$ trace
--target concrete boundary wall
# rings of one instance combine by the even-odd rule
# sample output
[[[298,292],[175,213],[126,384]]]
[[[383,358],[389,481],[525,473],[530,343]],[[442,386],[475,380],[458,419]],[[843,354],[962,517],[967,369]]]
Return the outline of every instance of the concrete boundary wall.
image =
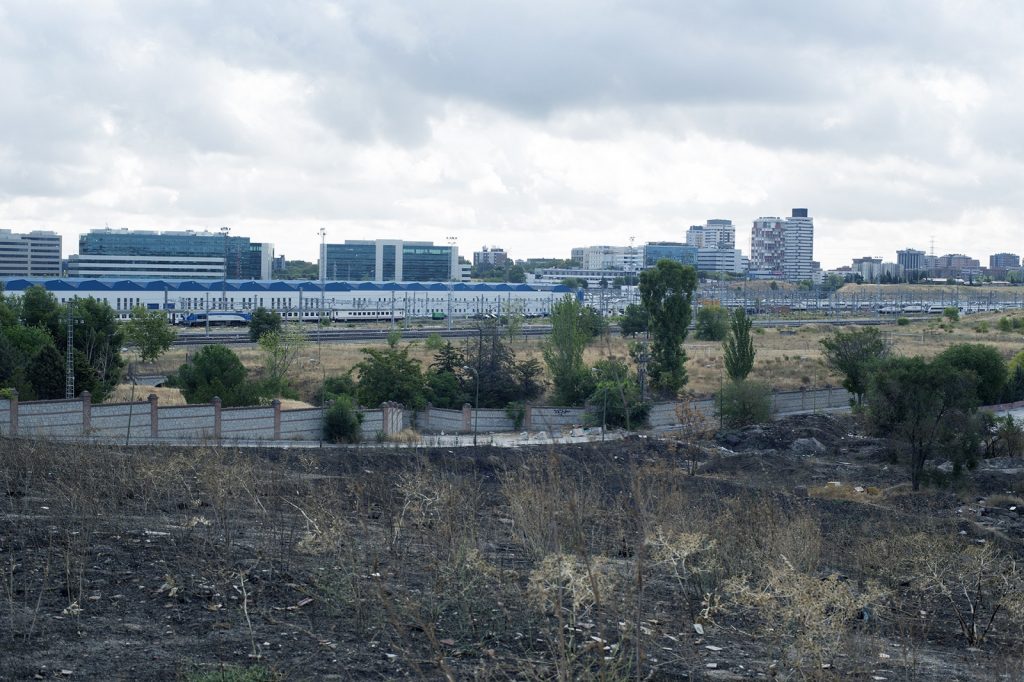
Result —
[[[282,410],[279,400],[261,407],[223,408],[218,397],[208,404],[181,406],[160,406],[155,394],[142,402],[93,405],[87,391],[74,400],[19,401],[16,391],[10,399],[0,399],[0,435],[65,439],[82,438],[131,442],[199,443],[203,442],[317,440],[323,439],[324,408]],[[395,435],[405,428],[414,428],[424,433],[492,433],[519,430],[556,433],[579,426],[585,422],[588,409],[527,406],[519,428],[503,409],[482,409],[477,413],[467,404],[460,410],[441,409],[430,406],[416,413],[394,403],[385,403],[379,408],[362,410],[361,436],[363,441]],[[830,410],[849,406],[850,394],[840,387],[814,390],[775,393],[772,398],[775,414],[785,414]],[[678,422],[675,411],[678,403],[665,402],[652,404],[649,426],[654,429],[670,428]],[[715,399],[704,399],[689,403],[711,419],[715,416]]]

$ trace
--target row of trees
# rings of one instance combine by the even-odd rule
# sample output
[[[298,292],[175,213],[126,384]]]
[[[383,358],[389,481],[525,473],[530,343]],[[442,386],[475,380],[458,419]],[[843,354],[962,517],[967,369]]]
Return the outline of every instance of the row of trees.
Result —
[[[826,365],[844,376],[843,386],[853,394],[855,406],[862,409],[869,426],[876,434],[894,439],[901,444],[909,461],[912,487],[917,490],[926,476],[925,463],[937,457],[952,460],[956,469],[973,465],[982,451],[998,452],[1010,441],[1020,442],[1020,428],[1010,419],[997,420],[986,412],[979,412],[978,406],[1024,399],[1024,350],[1007,365],[996,348],[985,344],[959,344],[951,346],[930,360],[919,357],[894,357],[877,328],[867,328],[848,332],[838,332],[822,341]]]
[[[122,346],[127,339],[140,346],[140,354],[146,359],[152,359],[168,348],[174,337],[161,312],[136,309],[133,320],[126,325],[119,324],[115,313],[107,303],[90,298],[80,299],[61,305],[53,295],[39,285],[27,289],[20,298],[0,296],[0,389],[15,389],[23,399],[52,399],[65,397],[68,323],[73,325],[72,363],[76,395],[88,390],[94,402],[102,402],[121,379],[125,364],[121,354]]]

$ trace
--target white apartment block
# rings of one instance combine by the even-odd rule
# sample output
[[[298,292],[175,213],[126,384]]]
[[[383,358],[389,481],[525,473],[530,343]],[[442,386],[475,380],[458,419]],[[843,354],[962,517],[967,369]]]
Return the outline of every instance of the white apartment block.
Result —
[[[16,233],[6,229],[0,229],[0,277],[59,277],[61,273],[62,238],[59,234],[49,231],[34,231],[27,233]]]
[[[784,246],[784,224],[783,219],[776,217],[760,217],[754,221],[751,236],[751,248],[750,267],[752,271],[763,272],[767,276],[781,277],[783,272]]]
[[[815,268],[813,261],[813,238],[814,234],[813,219],[809,217],[807,208],[794,208],[790,217],[786,218],[784,228],[784,249],[783,268],[784,276],[787,281],[796,282],[807,280],[812,280]]]
[[[704,226],[698,225],[692,226],[687,230],[686,239],[686,244],[700,248],[735,249],[735,228],[731,220],[723,219],[709,219]]]

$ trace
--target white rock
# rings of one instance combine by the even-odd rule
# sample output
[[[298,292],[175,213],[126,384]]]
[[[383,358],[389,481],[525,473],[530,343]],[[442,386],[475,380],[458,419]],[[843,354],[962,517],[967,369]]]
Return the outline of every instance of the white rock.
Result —
[[[705,645],[705,648],[711,651],[715,652],[722,651],[722,647],[720,647],[712,645]]]
[[[695,623],[694,622],[693,626],[695,633],[702,636],[704,635],[704,629],[702,625],[703,624]]]

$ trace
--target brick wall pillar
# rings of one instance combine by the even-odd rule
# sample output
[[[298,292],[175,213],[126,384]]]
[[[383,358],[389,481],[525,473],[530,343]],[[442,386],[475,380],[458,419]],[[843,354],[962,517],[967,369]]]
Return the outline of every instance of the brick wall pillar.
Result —
[[[80,398],[82,405],[82,434],[87,436],[91,428],[91,395],[89,391],[84,391],[80,394]]]
[[[430,432],[432,428],[431,421],[431,416],[432,404],[428,402],[422,413],[422,419],[417,423],[418,428],[425,432]]]
[[[18,424],[19,404],[18,393],[16,389],[11,389],[10,408],[10,436],[17,436],[18,432]]]
[[[271,406],[273,410],[273,438],[276,440],[280,439],[281,433],[281,402],[277,398],[271,401]]]
[[[211,402],[214,412],[214,438],[218,440],[221,438],[221,406],[222,402],[219,397],[216,396],[212,398]]]
[[[528,404],[524,407],[523,428],[528,431],[532,429],[532,406]]]
[[[147,399],[150,406],[150,434],[151,438],[158,438],[159,434],[159,419],[158,396],[154,394],[150,394]]]
[[[462,413],[462,432],[470,432],[472,429],[472,406],[468,403],[464,403]]]

